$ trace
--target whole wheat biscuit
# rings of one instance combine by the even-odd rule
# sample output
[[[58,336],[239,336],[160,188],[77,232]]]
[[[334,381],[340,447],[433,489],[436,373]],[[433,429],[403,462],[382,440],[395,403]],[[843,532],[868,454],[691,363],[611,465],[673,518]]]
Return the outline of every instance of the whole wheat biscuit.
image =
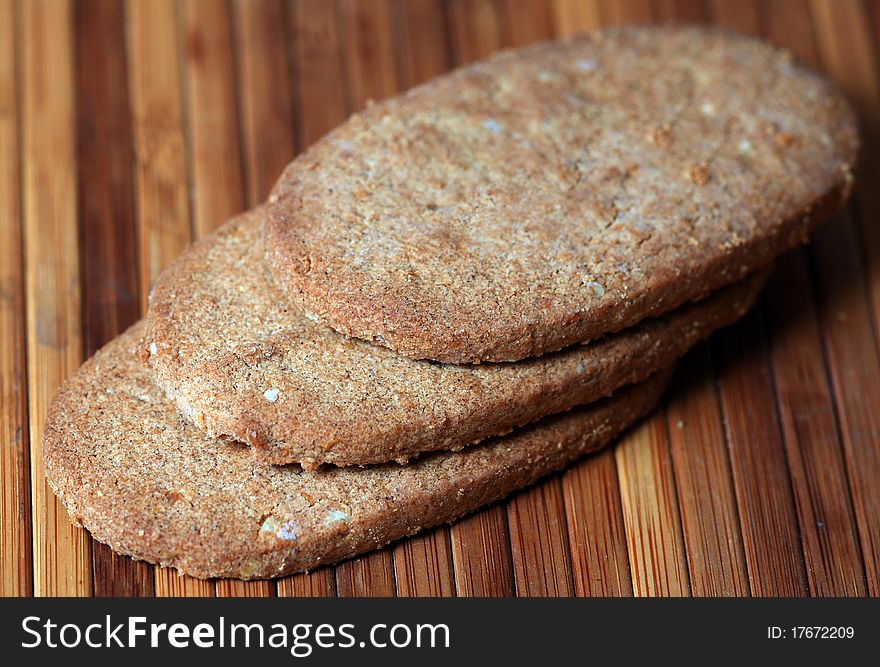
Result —
[[[614,397],[462,452],[430,455],[412,464],[349,469],[331,468],[306,473],[297,466],[276,466],[255,461],[243,446],[211,439],[186,422],[152,382],[149,371],[134,358],[134,347],[143,330],[139,324],[95,354],[61,390],[50,408],[43,444],[47,479],[74,519],[116,551],[200,577],[221,576],[251,578],[279,576],[343,559],[462,515],[526,485],[601,446],[650,409],[663,390],[668,373],[660,373]]]
[[[614,27],[581,37],[509,51],[441,77],[353,116],[289,165],[273,191],[266,230],[267,258],[292,299],[322,322],[346,334],[382,344],[405,356],[451,362],[518,360],[617,331],[736,280],[805,238],[812,226],[838,209],[848,195],[859,140],[851,107],[826,81],[792,61],[789,53],[752,39],[708,27]]]
[[[282,297],[263,267],[259,224],[263,214],[259,209],[241,216],[186,251],[159,278],[152,293],[142,351],[161,386],[190,420],[212,436],[229,436],[252,445],[258,458],[273,463],[299,462],[309,470],[322,463],[346,465],[402,461],[425,451],[457,449],[545,416],[602,398],[624,384],[639,381],[674,361],[701,338],[745,313],[763,284],[764,272],[699,302],[585,346],[575,346],[550,355],[511,364],[452,366],[403,358],[386,349],[345,337],[307,320]]]

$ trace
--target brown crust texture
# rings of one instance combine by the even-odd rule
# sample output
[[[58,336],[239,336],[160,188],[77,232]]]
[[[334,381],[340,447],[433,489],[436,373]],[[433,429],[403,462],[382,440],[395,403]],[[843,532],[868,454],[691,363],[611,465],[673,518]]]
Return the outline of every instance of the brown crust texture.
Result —
[[[441,77],[353,116],[287,166],[270,199],[266,237],[267,260],[291,299],[337,331],[389,347],[404,356],[455,363],[519,360],[623,329],[738,279],[805,238],[812,226],[838,209],[849,194],[859,140],[851,106],[824,79],[793,62],[790,54],[753,39],[711,28],[669,27],[615,27],[581,37],[509,51]]]
[[[299,463],[309,470],[324,462],[342,466],[404,461],[422,452],[458,449],[573,406],[593,402],[672,363],[702,337],[740,317],[752,304],[765,279],[766,271],[675,311],[592,343],[511,364],[449,365],[406,359],[384,348],[348,338],[308,320],[285,300],[263,267],[260,234],[262,212],[258,209],[239,217],[189,249],[168,268],[154,286],[142,351],[159,384],[189,420],[212,436],[228,436],[251,445],[258,459],[273,463]]]
[[[49,411],[43,445],[47,479],[74,519],[115,551],[199,577],[262,578],[280,576],[350,557],[431,526],[451,520],[502,497],[604,445],[653,406],[664,389],[669,372],[663,372],[604,401],[540,423],[522,431],[458,453],[432,454],[404,467],[395,464],[357,469],[329,468],[307,473],[297,466],[276,466],[255,461],[243,446],[212,439],[187,423],[151,380],[150,371],[136,360],[134,348],[144,329],[140,323],[102,349],[61,389]]]

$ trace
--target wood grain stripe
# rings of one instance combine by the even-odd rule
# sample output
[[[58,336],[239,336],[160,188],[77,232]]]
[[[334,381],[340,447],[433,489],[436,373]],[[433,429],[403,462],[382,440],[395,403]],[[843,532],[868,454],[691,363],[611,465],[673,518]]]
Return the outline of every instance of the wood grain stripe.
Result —
[[[701,23],[706,22],[707,16],[707,8],[706,3],[702,0],[656,0],[655,5],[655,13],[659,21],[664,22],[693,23]]]
[[[655,20],[654,6],[651,0],[600,0],[600,14],[604,23],[609,24],[649,23]]]
[[[759,12],[756,0],[710,0],[709,5],[712,22],[720,26],[746,33],[757,33],[759,23]]]
[[[507,510],[515,588],[518,596],[540,597],[553,596],[573,596],[574,590],[571,569],[570,547],[566,521],[566,512],[561,481],[557,475],[534,487],[518,493],[507,501]]]
[[[562,478],[571,555],[572,571],[575,596],[632,596],[632,581],[614,451],[609,449],[589,457],[564,473]]]
[[[615,452],[632,577],[633,591],[636,596],[688,596],[690,588],[674,479],[666,427],[666,417],[663,409],[659,409],[622,437],[616,446]]]
[[[466,597],[504,597],[513,596],[515,592],[508,525],[503,503],[499,503],[452,524],[450,530],[457,596]]]
[[[233,5],[233,20],[238,77],[238,107],[241,111],[244,170],[246,177],[246,205],[251,208],[266,199],[272,186],[284,167],[295,156],[294,119],[287,48],[286,12],[283,0],[234,0]]]
[[[26,287],[30,457],[33,522],[34,594],[39,595],[89,595],[91,591],[91,547],[87,532],[70,524],[66,511],[52,493],[44,479],[41,441],[48,405],[61,382],[75,372],[82,358],[80,275],[77,238],[77,217],[76,136],[71,2],[64,1],[36,0],[21,3],[21,109],[23,152],[23,186],[24,252]]]
[[[681,361],[669,394],[667,414],[671,450],[692,594],[696,596],[748,596],[750,591],[742,538],[724,432],[715,387],[715,381],[707,344],[702,343]]]
[[[392,20],[392,6],[390,0],[374,0],[368,3],[363,3],[356,0],[340,0],[340,22],[346,38],[341,41],[349,98],[349,112],[360,110],[372,101],[384,99],[400,90],[393,49]]]
[[[126,0],[126,36],[129,90],[134,151],[134,167],[140,272],[141,306],[146,309],[148,292],[158,275],[191,241],[188,173],[186,163],[178,66],[179,56],[174,4],[173,0]]]
[[[751,589],[754,596],[798,596],[807,594],[807,586],[793,495],[769,365],[766,356],[764,335],[758,315],[753,311],[736,324],[716,336],[719,360],[718,373],[721,400]]]
[[[396,544],[393,549],[396,587],[398,596],[413,597],[449,597],[455,595],[455,582],[452,551],[448,528],[443,526],[423,534],[417,535]]]
[[[596,29],[602,25],[602,19],[600,13],[600,3],[596,0],[554,0],[552,15],[556,34],[561,37],[567,36]]]
[[[26,339],[24,311],[24,297],[19,162],[20,152],[17,83],[18,65],[15,49],[16,12],[12,0],[0,0],[0,526],[0,596],[27,596],[32,594],[32,551],[29,443],[27,414]]]
[[[811,594],[815,596],[849,596],[866,594],[865,578],[850,494],[841,492],[848,484],[825,365],[813,301],[813,292],[803,253],[797,252],[779,260],[780,269],[768,288],[765,311],[771,328],[771,358],[777,398],[777,407],[783,427],[789,469],[795,496]]]
[[[504,8],[506,45],[515,48],[534,42],[553,38],[555,33],[552,9],[551,4],[543,0],[504,0]]]
[[[293,90],[296,102],[297,134],[297,148],[302,150],[342,122],[349,114],[348,94],[343,77],[342,41],[335,3],[322,0],[288,0],[288,38],[292,46],[293,58]]]
[[[456,65],[461,65],[485,58],[503,47],[506,41],[502,15],[498,3],[493,0],[451,0],[447,5],[453,58]]]
[[[204,236],[244,209],[244,182],[242,170],[234,59],[229,6],[226,0],[182,0],[180,7],[180,25],[183,45],[182,62],[185,86],[184,117],[187,124],[192,176],[193,218],[196,239]]]
[[[452,67],[452,59],[448,20],[442,0],[395,0],[393,19],[397,53],[397,69],[400,82],[404,88],[409,88],[446,71]]]
[[[863,148],[861,152],[858,177],[862,183],[876,183],[880,173],[880,76],[876,40],[880,35],[880,9],[875,2],[863,2],[859,0],[840,0],[836,2],[819,2],[811,0],[806,14],[814,31],[815,40],[821,60],[821,66],[836,82],[855,106],[860,116]],[[875,222],[880,206],[880,194],[875,187],[862,187],[855,190],[853,209],[861,243],[859,250],[865,266],[864,278],[867,282],[875,333],[880,332],[880,230]]]
[[[880,396],[880,364],[865,296],[857,286],[860,282],[862,266],[857,257],[857,244],[848,216],[844,215],[838,227],[826,226],[816,234],[812,246],[820,283],[820,321],[829,367],[852,497],[856,515],[870,594],[879,595],[878,572],[880,568],[880,490],[877,485],[880,474],[880,413],[877,409],[876,397]]]

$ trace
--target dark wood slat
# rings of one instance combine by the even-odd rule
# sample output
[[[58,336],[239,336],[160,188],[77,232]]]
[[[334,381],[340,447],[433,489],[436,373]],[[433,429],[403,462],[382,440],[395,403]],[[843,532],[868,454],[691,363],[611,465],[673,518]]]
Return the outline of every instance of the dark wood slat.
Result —
[[[27,329],[27,356],[33,537],[34,591],[36,595],[89,595],[91,591],[91,541],[86,531],[71,525],[65,509],[50,490],[43,474],[42,447],[43,426],[52,397],[62,381],[77,371],[82,356],[80,278],[77,236],[76,133],[73,59],[74,53],[71,2],[36,0],[19,4],[21,33],[18,41],[21,61],[22,182]]]
[[[570,550],[562,488],[559,478],[553,477],[536,486],[514,495],[507,503],[507,511],[515,585],[518,596],[571,596],[574,592],[571,570]]]
[[[880,394],[880,365],[864,293],[858,288],[862,275],[862,266],[857,257],[857,244],[848,216],[844,215],[836,228],[829,224],[814,234],[813,249],[820,282],[820,322],[826,349],[852,495],[859,531],[869,590],[872,595],[879,595],[878,576],[880,569],[880,491],[876,485],[880,475],[880,453],[876,444],[880,441],[880,418],[876,399]]]
[[[131,166],[132,162],[123,23],[123,6],[114,0],[84,0],[75,5],[76,80],[77,96],[80,244],[82,267],[83,337],[84,357],[90,357],[102,346],[137,320],[139,314],[136,234]],[[154,591],[152,567],[115,554],[105,545],[92,542],[93,591],[98,596],[133,595],[152,595]]]
[[[399,87],[393,48],[392,17],[392,5],[390,0],[374,0],[368,3],[363,3],[356,0],[340,0],[340,19],[345,35],[342,45],[348,87],[350,111],[357,111],[375,100],[383,99],[396,93]]]
[[[395,544],[393,551],[397,595],[409,597],[449,597],[455,595],[455,580],[453,572],[453,560],[448,528],[444,526]]]
[[[238,106],[241,110],[244,169],[246,176],[246,203],[251,208],[266,199],[272,186],[285,166],[295,156],[294,119],[287,50],[286,11],[282,0],[234,0],[233,12],[238,78]]]
[[[140,309],[137,281],[137,254],[135,230],[130,116],[128,96],[122,5],[114,0],[82,0],[75,5],[76,74],[80,236],[82,264],[84,354],[88,357],[136,320]]]
[[[706,22],[708,17],[706,3],[702,0],[656,0],[655,7],[655,12],[659,21],[664,22],[698,23],[702,23]]]
[[[810,2],[810,12],[822,66],[833,78],[854,104],[861,118],[862,142],[858,177],[860,183],[877,183],[880,176],[880,72],[877,41],[880,36],[880,9],[875,1],[841,0],[837,2]],[[858,187],[854,193],[854,211],[859,212],[854,217],[859,232],[860,250],[864,266],[875,331],[880,343],[880,230],[875,222],[880,208],[880,192],[874,187]]]
[[[344,562],[336,567],[336,592],[339,597],[392,597],[396,595],[394,567],[391,554],[385,548]]]
[[[452,60],[449,41],[449,28],[446,14],[442,0],[396,0],[394,7],[394,30],[396,38],[397,62],[400,84],[405,88],[409,88],[440,74],[452,67]]]
[[[191,241],[189,198],[178,67],[179,53],[173,0],[126,0],[127,62],[134,151],[137,219],[142,313],[146,307],[149,290],[158,275]]]
[[[797,252],[779,260],[779,270],[767,290],[765,313],[770,324],[772,365],[777,397],[777,408],[782,420],[789,469],[795,496],[811,594],[815,596],[849,596],[866,594],[865,577],[849,488],[822,351],[821,341],[812,300],[813,292],[803,252]]]
[[[244,191],[241,159],[234,59],[229,7],[226,0],[182,0],[180,14],[183,43],[182,62],[185,85],[185,115],[192,175],[194,226],[196,238],[206,235],[244,209]]]
[[[26,336],[24,318],[24,298],[19,161],[20,155],[17,80],[16,38],[14,32],[16,17],[12,0],[0,0],[0,525],[4,526],[0,532],[0,596],[27,596],[33,593],[32,576],[29,439],[27,419]]]
[[[503,504],[499,503],[451,525],[450,530],[457,596],[467,597],[506,597],[514,595],[514,583],[510,547],[510,538]]]
[[[802,547],[799,540],[796,513],[780,426],[775,408],[776,402],[766,355],[764,335],[757,315],[753,310],[739,322],[716,336],[719,360],[718,375],[721,399],[752,594],[756,596],[799,596],[807,593]]]
[[[725,439],[707,344],[702,343],[681,361],[669,393],[667,415],[672,458],[675,475],[692,594],[696,596],[748,596],[750,591],[742,539]]]
[[[504,7],[506,42],[508,46],[519,47],[533,42],[551,39],[554,35],[554,24],[551,4],[543,0],[504,0]]]
[[[493,0],[451,0],[447,5],[453,58],[457,66],[487,57],[504,46],[506,39],[504,32],[503,17],[499,7],[499,3]]]
[[[709,0],[708,4],[713,23],[725,27],[747,33],[754,33],[758,32],[759,16],[757,3],[753,0]]]
[[[648,23],[655,20],[654,9],[652,0],[600,0],[600,13],[604,23],[611,24],[642,23]]]
[[[876,224],[880,203],[875,185],[880,171],[880,100],[876,46],[872,49],[864,4],[846,1],[822,6],[817,2],[811,5],[821,63],[849,94],[862,117],[864,149],[859,182],[851,212],[841,217],[842,228],[838,234],[830,224],[820,230],[812,247],[821,283],[821,319],[844,446],[844,451],[859,531],[869,591],[872,596],[880,595],[880,473],[880,411],[877,406],[880,389],[880,354],[877,349],[880,333],[880,236]],[[858,234],[853,223],[853,216],[861,221]]]
[[[276,592],[279,597],[336,597],[336,587],[335,568],[328,566],[311,571],[283,578],[277,580]]]
[[[324,0],[288,0],[288,37],[293,53],[293,85],[296,108],[298,149],[302,150],[339,124],[349,115],[347,93],[344,83],[341,53],[342,43],[335,3]]]
[[[127,39],[132,132],[134,136],[136,203],[141,275],[141,306],[145,308],[147,291],[161,270],[181,252],[191,240],[188,174],[186,164],[180,88],[178,35],[174,0],[128,0],[126,6]],[[157,596],[213,596],[215,591],[213,583],[179,575],[174,569],[154,568],[154,588]]]
[[[609,449],[591,456],[564,473],[562,478],[570,545],[574,591],[577,596],[632,596],[632,585],[616,466],[613,450]]]
[[[633,591],[636,596],[689,596],[689,581],[678,505],[677,500],[664,411],[659,408],[622,437],[615,447],[615,453],[632,577]]]
[[[553,20],[556,34],[563,37],[596,29],[602,25],[602,21],[600,13],[600,3],[596,0],[553,0]]]

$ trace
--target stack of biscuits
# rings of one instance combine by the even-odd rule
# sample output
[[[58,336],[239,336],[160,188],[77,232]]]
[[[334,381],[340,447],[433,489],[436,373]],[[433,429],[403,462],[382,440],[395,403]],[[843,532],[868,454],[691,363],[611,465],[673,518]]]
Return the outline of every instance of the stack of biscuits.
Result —
[[[505,53],[446,75],[356,114],[294,160],[283,172],[267,202],[200,240],[165,270],[153,287],[147,316],[97,353],[61,389],[50,410],[43,448],[48,481],[76,521],[118,552],[199,577],[272,578],[334,562],[474,511],[608,443],[656,404],[670,377],[670,366],[696,342],[740,317],[754,302],[775,256],[805,239],[813,226],[836,211],[849,195],[858,140],[852,109],[828,83],[767,44],[728,33],[689,27],[621,27]]]

